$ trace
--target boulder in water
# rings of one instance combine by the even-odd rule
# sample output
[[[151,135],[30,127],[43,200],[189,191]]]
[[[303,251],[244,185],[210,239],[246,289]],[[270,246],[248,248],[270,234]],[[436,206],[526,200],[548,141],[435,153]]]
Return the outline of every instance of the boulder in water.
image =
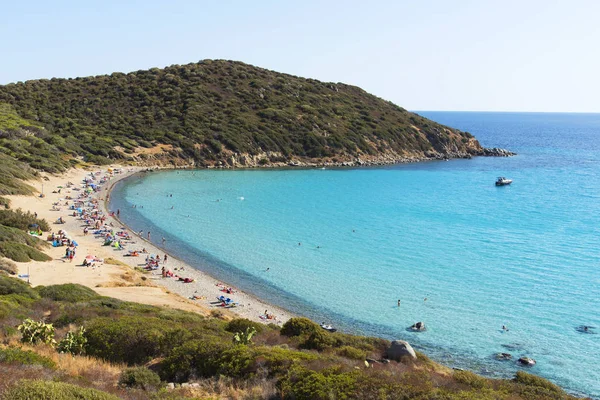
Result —
[[[390,347],[386,350],[385,357],[389,359],[397,361],[401,361],[403,358],[408,357],[413,360],[417,359],[416,353],[412,347],[408,342],[400,340],[396,340],[391,343]]]
[[[518,363],[525,366],[532,366],[536,365],[536,361],[534,359],[527,357],[522,357],[518,359]]]
[[[414,324],[409,328],[412,332],[413,331],[421,332],[426,330],[425,324],[422,322],[418,322]]]

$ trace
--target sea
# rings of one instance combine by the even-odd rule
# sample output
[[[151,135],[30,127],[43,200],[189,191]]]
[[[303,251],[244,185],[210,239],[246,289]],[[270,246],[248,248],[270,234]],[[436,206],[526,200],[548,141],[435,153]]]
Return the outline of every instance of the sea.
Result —
[[[600,114],[451,112],[422,112],[417,113],[438,122],[472,133],[483,146],[506,148],[519,154],[513,157],[485,157],[363,168],[220,170],[181,170],[140,174],[116,184],[109,204],[134,231],[151,231],[153,240],[175,256],[219,279],[296,313],[337,327],[343,332],[409,341],[417,350],[450,367],[467,369],[490,377],[509,378],[520,369],[545,377],[571,393],[600,398],[600,165]],[[519,366],[516,360],[523,355],[537,360],[537,365],[527,368]],[[514,180],[511,186],[497,187],[493,184],[499,175]],[[425,332],[412,332],[406,328],[419,321],[425,322]],[[511,361],[498,361],[494,355],[505,352],[514,356]]]

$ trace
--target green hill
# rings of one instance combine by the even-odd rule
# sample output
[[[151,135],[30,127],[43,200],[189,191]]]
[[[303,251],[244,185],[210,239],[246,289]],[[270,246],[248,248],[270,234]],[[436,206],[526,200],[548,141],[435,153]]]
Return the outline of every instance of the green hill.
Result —
[[[97,163],[108,163],[117,160],[151,164],[170,163],[203,166],[252,166],[270,164],[364,162],[369,163],[401,161],[405,159],[466,157],[485,153],[478,142],[468,133],[440,125],[367,93],[360,88],[340,83],[327,83],[275,72],[238,62],[206,60],[198,63],[172,66],[166,68],[73,79],[40,79],[0,86],[0,151],[37,169],[54,172],[63,170],[81,159]]]

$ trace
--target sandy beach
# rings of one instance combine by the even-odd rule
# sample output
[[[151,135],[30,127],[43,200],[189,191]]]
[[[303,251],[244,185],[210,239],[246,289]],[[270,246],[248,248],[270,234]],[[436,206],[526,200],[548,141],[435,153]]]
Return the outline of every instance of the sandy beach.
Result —
[[[61,175],[47,175],[43,180],[28,182],[40,192],[34,196],[7,196],[11,201],[11,208],[36,212],[40,218],[45,218],[49,223],[53,232],[66,231],[68,236],[78,244],[76,254],[72,261],[65,257],[66,247],[50,247],[45,251],[53,260],[46,262],[19,263],[19,275],[29,275],[21,278],[27,280],[34,286],[73,283],[84,285],[91,288],[102,295],[122,300],[191,311],[206,315],[217,312],[225,317],[241,317],[260,322],[281,324],[292,317],[291,313],[261,300],[234,287],[231,294],[220,290],[231,286],[226,282],[221,282],[205,273],[195,269],[177,258],[177,254],[168,253],[168,261],[164,268],[173,272],[174,278],[163,278],[161,268],[143,273],[135,267],[145,267],[146,253],[133,258],[127,255],[129,251],[146,249],[148,253],[164,256],[165,251],[141,237],[124,225],[115,217],[109,216],[110,211],[106,209],[106,198],[115,182],[142,170],[138,167],[109,166],[84,169],[73,169]],[[125,242],[125,248],[120,250],[110,246],[104,246],[104,239],[93,234],[84,235],[85,222],[78,216],[74,216],[66,202],[73,203],[67,197],[76,198],[85,187],[83,180],[92,173],[103,177],[108,175],[108,168],[123,171],[111,176],[92,197],[99,200],[100,209],[107,217],[105,224],[111,224],[115,231],[125,228],[132,238]],[[217,297],[224,295],[240,305],[233,308],[225,308],[217,304]],[[81,266],[89,254],[105,261],[92,267]],[[266,311],[276,318],[270,319],[261,318]],[[178,277],[193,279],[191,283],[181,282]],[[64,220],[63,224],[55,223],[60,217]],[[42,189],[45,197],[38,196]],[[67,187],[68,182],[74,183],[71,187]],[[50,232],[44,232],[45,239]]]

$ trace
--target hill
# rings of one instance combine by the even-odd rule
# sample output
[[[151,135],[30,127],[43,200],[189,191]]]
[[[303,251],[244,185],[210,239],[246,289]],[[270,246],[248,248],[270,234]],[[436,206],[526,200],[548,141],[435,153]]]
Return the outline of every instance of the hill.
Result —
[[[171,66],[167,68],[72,79],[39,79],[0,86],[0,152],[38,169],[55,173],[83,160],[96,163],[108,163],[117,160],[151,164],[168,164],[206,166],[247,166],[296,164],[386,163],[417,159],[465,157],[488,154],[471,134],[441,125],[374,96],[357,87],[339,83],[327,83],[275,72],[238,62],[205,60],[198,63]]]

